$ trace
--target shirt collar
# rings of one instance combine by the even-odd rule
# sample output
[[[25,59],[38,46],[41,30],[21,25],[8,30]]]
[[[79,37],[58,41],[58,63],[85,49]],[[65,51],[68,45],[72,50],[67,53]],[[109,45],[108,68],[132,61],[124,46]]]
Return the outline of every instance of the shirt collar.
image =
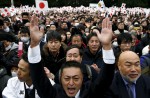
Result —
[[[122,77],[123,80],[125,84],[126,85],[130,84],[129,83],[126,79]],[[132,82],[135,84],[136,84],[136,81]]]
[[[75,98],[81,98],[79,97],[80,91],[80,89],[75,96]]]
[[[27,89],[33,89],[33,83],[30,87],[25,83],[26,90]]]

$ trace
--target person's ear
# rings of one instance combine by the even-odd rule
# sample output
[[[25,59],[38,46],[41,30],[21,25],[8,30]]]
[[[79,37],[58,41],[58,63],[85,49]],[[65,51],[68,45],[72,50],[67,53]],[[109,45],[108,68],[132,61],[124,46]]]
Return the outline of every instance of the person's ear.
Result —
[[[60,84],[61,82],[61,70],[59,70],[59,76],[58,74],[59,82]]]
[[[29,71],[29,76],[31,76],[30,72]]]
[[[87,45],[88,46],[89,46],[88,42]]]
[[[117,66],[119,71],[120,69],[121,65],[120,67],[120,62],[117,62]]]

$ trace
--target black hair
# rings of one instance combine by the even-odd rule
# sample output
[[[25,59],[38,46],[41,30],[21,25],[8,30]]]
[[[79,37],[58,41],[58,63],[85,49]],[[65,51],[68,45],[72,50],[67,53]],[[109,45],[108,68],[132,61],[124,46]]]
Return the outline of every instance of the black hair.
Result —
[[[123,41],[128,42],[132,42],[132,38],[131,34],[127,33],[122,33],[118,35],[117,40],[118,45],[122,45],[121,44]]]
[[[5,40],[9,41],[10,42],[17,42],[18,40],[19,39],[15,36],[16,35],[11,32],[6,32],[3,30],[1,31],[0,32],[0,41]]]
[[[93,20],[91,19],[93,18],[89,17],[85,19],[85,22],[91,22]]]
[[[71,29],[71,31],[70,31],[72,36],[76,34],[80,34],[82,36],[83,35],[80,29],[75,26],[74,25]]]
[[[61,35],[65,35],[66,39],[63,41],[66,45],[67,43],[67,36],[66,32],[62,31],[61,34]]]
[[[79,36],[81,39],[81,41],[83,41],[82,36],[79,34],[75,34],[71,36],[71,40],[72,42],[72,38],[75,37]]]
[[[87,43],[88,43],[90,39],[94,36],[98,37],[97,36],[97,34],[93,32],[91,32],[87,37]]]
[[[3,26],[4,24],[4,20],[2,19],[0,19],[0,26]]]
[[[136,27],[140,27],[140,22],[137,20],[136,20],[132,22],[133,26]]]
[[[76,61],[66,61],[62,66],[60,70],[60,74],[62,74],[63,69],[67,68],[76,67],[74,68],[78,68],[82,71],[80,72],[83,73],[82,68],[82,64]]]
[[[148,26],[148,30],[150,30],[150,23]]]
[[[112,15],[111,21],[114,17],[118,17],[118,16],[114,14],[115,15]]]
[[[30,31],[28,27],[24,26],[25,27],[21,27],[20,32],[21,33],[28,33],[29,37],[30,35]]]
[[[79,54],[82,58],[83,54],[82,48],[81,50],[80,47],[77,45],[71,45],[66,48],[66,53],[70,50],[74,48],[80,49],[79,50]]]
[[[80,24],[76,27],[80,30],[81,30],[85,31],[85,26],[83,24],[79,23]]]
[[[10,22],[9,18],[7,17],[5,17],[4,20],[4,22]]]
[[[24,52],[21,57],[21,60],[22,58],[25,62],[29,63],[27,55],[27,52]]]
[[[61,34],[56,31],[55,31],[51,30],[53,31],[48,31],[47,34],[47,39],[46,37],[47,42],[53,39],[55,39],[61,42]]]
[[[24,15],[29,16],[29,13],[27,12],[22,12],[21,14],[22,18]]]
[[[49,28],[50,27],[53,25],[57,28],[55,23],[51,23],[53,24],[50,24]]]
[[[60,22],[63,23],[61,24],[66,23],[67,25],[67,22],[65,21]]]

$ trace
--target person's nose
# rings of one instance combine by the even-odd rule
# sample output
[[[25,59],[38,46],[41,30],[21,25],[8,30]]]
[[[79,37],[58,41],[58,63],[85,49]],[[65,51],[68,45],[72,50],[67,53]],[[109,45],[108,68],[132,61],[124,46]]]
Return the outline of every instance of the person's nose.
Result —
[[[52,45],[55,46],[55,43],[53,41]]]
[[[77,45],[78,43],[78,41],[73,42]]]
[[[94,40],[93,45],[96,45],[96,42]]]
[[[132,72],[135,72],[136,70],[135,66],[132,66],[131,69]]]
[[[128,44],[127,42],[126,46],[130,46],[129,42]]]
[[[17,76],[20,75],[20,72],[18,68],[17,72]]]
[[[70,79],[69,84],[70,85],[74,85],[74,83],[73,79]]]
[[[74,58],[75,57],[71,56],[71,60],[74,60]]]

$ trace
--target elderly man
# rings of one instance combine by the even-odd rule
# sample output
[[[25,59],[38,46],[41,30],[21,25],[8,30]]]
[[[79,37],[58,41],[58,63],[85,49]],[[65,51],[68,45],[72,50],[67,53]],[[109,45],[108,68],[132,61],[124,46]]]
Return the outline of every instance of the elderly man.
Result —
[[[145,76],[141,75],[141,69],[139,56],[135,53],[131,51],[125,51],[124,53],[123,51],[119,57],[118,64],[119,73],[118,71],[115,76],[112,84],[109,91],[108,92],[106,96],[108,96],[105,98],[150,98],[150,87],[149,82],[150,84],[150,78]]]

